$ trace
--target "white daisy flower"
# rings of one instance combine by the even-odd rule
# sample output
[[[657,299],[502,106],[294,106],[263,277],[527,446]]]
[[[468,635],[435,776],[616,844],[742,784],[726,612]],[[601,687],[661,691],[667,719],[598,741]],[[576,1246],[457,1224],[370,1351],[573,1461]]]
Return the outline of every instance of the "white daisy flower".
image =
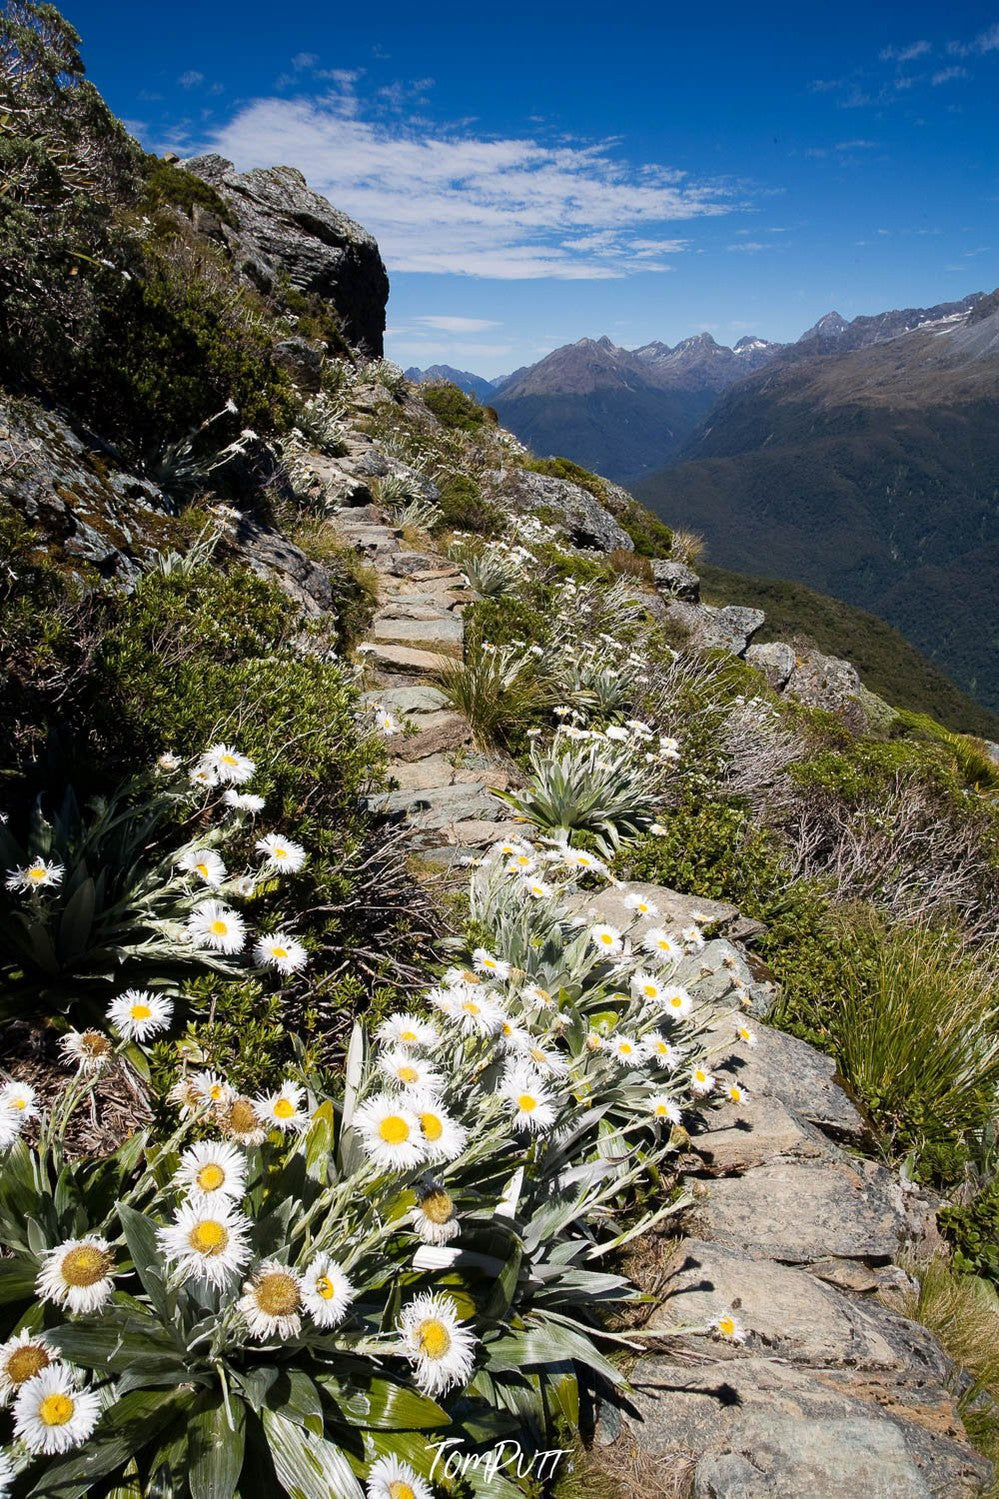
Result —
[[[108,1037],[94,1028],[83,1031],[71,1030],[62,1037],[59,1044],[61,1056],[66,1064],[75,1066],[82,1075],[94,1075],[106,1069],[113,1060],[113,1046]]]
[[[467,1129],[451,1116],[437,1097],[427,1092],[419,1092],[406,1098],[407,1105],[414,1115],[419,1125],[426,1161],[432,1165],[453,1161],[463,1154],[467,1144]]]
[[[215,775],[217,782],[234,785],[241,785],[248,781],[256,771],[256,763],[240,753],[233,747],[222,742],[211,747],[202,757],[201,764]]]
[[[656,1035],[646,1043],[649,1057],[660,1067],[672,1070],[676,1068],[681,1058],[681,1054],[676,1047],[659,1035]]]
[[[254,947],[254,957],[261,966],[271,967],[283,975],[290,975],[303,969],[308,964],[308,954],[303,944],[283,931],[260,937]]]
[[[180,766],[181,762],[179,757],[175,754],[171,752],[164,752],[157,757],[155,764],[158,769],[165,772],[171,772],[177,770]]]
[[[307,860],[307,854],[302,846],[278,834],[268,834],[258,840],[255,846],[257,851],[264,859],[266,868],[287,873],[295,873],[301,870]]]
[[[463,1034],[494,1035],[501,1030],[505,1017],[505,1013],[500,1005],[487,993],[478,994],[466,991],[457,993],[454,999],[454,1006],[450,1016],[457,1021]]]
[[[650,825],[648,830],[651,835],[661,837],[666,836],[669,831],[667,827],[660,823],[655,822]]]
[[[668,1122],[673,1125],[680,1125],[682,1121],[682,1113],[675,1101],[667,1095],[655,1095],[649,1099],[649,1108],[654,1118],[661,1122]]]
[[[58,1360],[45,1340],[44,1334],[23,1331],[10,1337],[0,1347],[0,1404],[6,1405],[22,1386]]]
[[[432,1490],[416,1473],[410,1465],[390,1454],[377,1459],[370,1468],[366,1484],[366,1499],[434,1499]]]
[[[709,1094],[715,1086],[715,1078],[711,1072],[701,1065],[697,1065],[692,1070],[690,1075],[689,1084],[692,1093],[698,1096],[703,1096]]]
[[[432,1092],[441,1089],[444,1081],[442,1075],[422,1059],[404,1047],[394,1047],[382,1054],[378,1060],[378,1068],[396,1084],[409,1089],[415,1088]]]
[[[241,1199],[245,1190],[247,1164],[244,1155],[230,1143],[200,1141],[185,1150],[173,1178],[173,1185],[188,1194],[192,1202],[203,1208]]]
[[[604,924],[598,924],[590,928],[590,940],[596,949],[609,955],[615,955],[620,953],[622,949],[622,937],[620,932],[614,927]]]
[[[642,970],[634,973],[631,978],[630,982],[633,993],[639,998],[653,1004],[661,1003],[663,995],[665,991],[664,987],[654,975],[646,971]]]
[[[568,1071],[568,1061],[558,1051],[546,1046],[528,1034],[523,1043],[515,1042],[515,1048],[525,1061],[530,1064],[543,1076],[547,1073],[555,1077],[563,1077]]]
[[[697,926],[692,925],[682,929],[680,935],[684,944],[689,951],[701,951],[705,945],[705,940],[700,930]]]
[[[534,878],[528,878],[523,881],[523,886],[525,893],[535,900],[549,899],[554,893],[551,885],[542,880]]]
[[[521,992],[521,997],[525,1003],[547,1009],[554,1008],[555,1000],[548,990],[536,984],[530,984],[525,986]]]
[[[737,1036],[742,1042],[751,1048],[755,1048],[758,1044],[758,1038],[756,1032],[746,1025],[742,1024],[737,1027]]]
[[[590,873],[607,875],[607,865],[595,856],[585,851],[571,848],[566,848],[562,856],[564,864],[571,869],[579,869]]]
[[[77,1315],[88,1315],[100,1310],[111,1296],[114,1288],[113,1275],[115,1264],[109,1241],[98,1235],[90,1235],[70,1240],[45,1253],[36,1282],[36,1292],[42,1300],[58,1305]]]
[[[512,1068],[505,1074],[498,1091],[510,1106],[513,1116],[513,1124],[516,1129],[532,1133],[543,1133],[554,1125],[557,1115],[552,1097],[546,1085],[533,1069],[521,1066]]]
[[[233,810],[255,814],[264,810],[266,803],[262,796],[251,793],[240,793],[229,787],[224,794],[223,801]]]
[[[254,1146],[262,1144],[267,1139],[267,1130],[262,1124],[252,1099],[243,1094],[222,1100],[213,1110],[214,1121],[227,1138],[242,1146]]]
[[[460,1224],[453,1199],[443,1186],[429,1181],[418,1192],[416,1206],[410,1215],[411,1224],[423,1242],[439,1246],[449,1243],[460,1234]]]
[[[209,1070],[200,1070],[190,1075],[187,1081],[195,1108],[202,1108],[207,1105],[218,1106],[227,1103],[233,1096],[233,1089],[220,1074]]]
[[[143,1042],[149,1037],[169,1028],[173,1015],[173,1001],[163,996],[146,991],[129,989],[110,1003],[107,1013],[108,1020],[125,1040]]]
[[[605,731],[605,739],[616,742],[627,742],[630,736],[628,730],[622,726],[616,725],[611,725]]]
[[[203,849],[192,849],[184,852],[178,861],[178,866],[184,871],[195,875],[210,888],[217,889],[224,883],[227,876],[227,869],[219,854],[213,850]]]
[[[308,1116],[303,1106],[305,1094],[303,1088],[290,1081],[285,1081],[279,1090],[267,1095],[261,1095],[253,1100],[260,1122],[270,1128],[277,1128],[282,1131],[299,1131],[308,1123]]]
[[[594,1053],[605,1049],[606,1043],[605,1039],[598,1031],[591,1029],[587,1034],[585,1041],[585,1046],[587,1050]]]
[[[711,1329],[720,1339],[738,1344],[744,1343],[748,1335],[746,1330],[738,1319],[730,1312],[720,1314],[709,1323]]]
[[[19,1118],[22,1124],[39,1114],[35,1090],[28,1084],[12,1080],[0,1087],[0,1110],[8,1111]]]
[[[9,870],[5,881],[6,889],[13,892],[37,890],[56,887],[62,882],[65,871],[64,866],[54,861],[48,861],[42,858],[33,859],[23,868]]]
[[[426,1160],[426,1149],[419,1121],[407,1098],[384,1094],[366,1101],[354,1114],[351,1124],[360,1137],[370,1159],[379,1167],[386,1170],[407,1170]]]
[[[301,1293],[303,1304],[317,1327],[327,1329],[339,1326],[345,1319],[356,1294],[355,1289],[341,1266],[327,1254],[320,1254],[311,1261],[301,1278]]]
[[[629,1034],[615,1034],[610,1037],[607,1043],[607,1049],[619,1064],[626,1066],[632,1066],[643,1060],[645,1055],[645,1048],[642,1042],[634,1036]]]
[[[244,921],[238,913],[217,901],[212,900],[200,903],[188,917],[187,926],[192,939],[196,945],[231,955],[242,951],[246,940]]]
[[[388,710],[383,707],[377,707],[375,711],[375,724],[380,733],[388,737],[400,733],[402,727],[397,718]]]
[[[213,787],[218,784],[218,778],[213,770],[205,764],[196,764],[188,773],[188,778],[192,785],[208,788]]]
[[[674,1020],[684,1019],[691,1013],[693,1006],[693,999],[686,989],[680,986],[673,985],[666,987],[663,991],[660,1002],[664,1011]]]
[[[505,873],[527,875],[532,873],[536,866],[536,860],[529,854],[525,852],[513,854],[508,860],[505,866]]]
[[[528,842],[521,840],[512,840],[495,845],[495,851],[500,857],[511,858],[523,855],[530,855],[533,851],[533,846]]]
[[[731,1102],[738,1105],[746,1101],[748,1096],[745,1090],[736,1082],[725,1084],[724,1091],[726,1098]]]
[[[45,1369],[21,1387],[15,1400],[13,1411],[15,1436],[35,1455],[50,1455],[64,1453],[83,1444],[93,1432],[101,1416],[100,1396],[94,1391],[79,1389],[73,1374],[65,1365],[56,1364]]]
[[[439,1033],[434,1025],[408,1012],[390,1015],[379,1027],[375,1037],[384,1044],[414,1047],[425,1049],[434,1046],[439,1039]]]
[[[681,943],[662,928],[656,927],[648,930],[640,939],[645,950],[662,961],[673,963],[677,962],[683,955],[683,949]]]
[[[303,1307],[302,1284],[298,1271],[272,1260],[265,1260],[258,1265],[243,1286],[236,1306],[244,1319],[251,1336],[259,1340],[274,1338],[284,1340],[297,1337],[301,1330],[301,1314]]]
[[[625,906],[637,916],[654,919],[660,915],[659,909],[649,900],[636,892],[632,892],[625,896],[624,900]]]
[[[233,1208],[230,1202],[224,1201],[215,1206],[201,1206],[191,1201],[179,1207],[172,1224],[156,1230],[159,1247],[166,1260],[176,1266],[183,1279],[190,1277],[216,1287],[223,1287],[232,1276],[245,1268],[250,1258],[249,1236],[251,1225],[248,1219]]]
[[[474,950],[472,957],[473,966],[476,972],[504,981],[510,976],[510,964],[494,955],[484,948],[480,947]]]
[[[445,1393],[454,1386],[467,1383],[473,1371],[477,1340],[459,1318],[456,1304],[450,1297],[438,1294],[425,1294],[418,1297],[403,1309],[398,1322],[398,1329],[402,1338],[402,1352],[413,1364],[416,1383],[424,1393],[432,1396]]]

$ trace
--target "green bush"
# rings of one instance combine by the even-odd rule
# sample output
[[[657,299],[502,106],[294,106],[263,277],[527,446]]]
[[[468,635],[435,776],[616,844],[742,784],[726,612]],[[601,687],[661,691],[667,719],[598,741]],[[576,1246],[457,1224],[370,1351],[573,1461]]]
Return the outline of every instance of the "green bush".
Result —
[[[449,383],[419,387],[419,392],[425,404],[441,424],[450,429],[473,432],[488,424],[495,424],[495,415],[490,416],[489,410],[478,403],[470,396],[456,386]]]
[[[616,514],[618,522],[634,542],[636,553],[640,556],[651,558],[671,558],[674,541],[673,530],[637,502],[632,501],[626,508]]]
[[[178,209],[189,216],[196,207],[212,213],[228,226],[235,227],[236,220],[232,211],[215,188],[198,176],[154,155],[146,155],[143,164],[144,186],[140,207],[148,213],[164,206]]]
[[[981,1188],[968,1204],[946,1207],[939,1214],[940,1227],[953,1247],[955,1265],[958,1270],[982,1276],[999,1285],[999,1180],[994,1179]]]
[[[606,497],[606,486],[599,476],[567,458],[558,456],[550,457],[531,457],[524,459],[523,467],[529,471],[568,481],[588,490],[603,504]]]
[[[439,484],[440,492],[437,503],[441,515],[439,526],[446,530],[461,530],[496,537],[502,533],[504,522],[503,512],[498,507],[484,499],[480,486],[471,476],[458,472],[452,472],[443,477]]]

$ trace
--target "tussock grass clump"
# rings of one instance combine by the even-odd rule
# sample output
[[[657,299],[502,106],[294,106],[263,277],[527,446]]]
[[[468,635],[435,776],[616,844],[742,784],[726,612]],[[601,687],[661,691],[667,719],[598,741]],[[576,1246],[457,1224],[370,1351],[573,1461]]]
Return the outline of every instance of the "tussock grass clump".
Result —
[[[537,678],[533,657],[523,650],[513,646],[494,647],[485,642],[466,641],[463,661],[442,660],[439,670],[439,685],[453,707],[468,719],[477,742],[483,746],[502,743],[533,717],[542,706],[543,692]]]
[[[999,1079],[999,1006],[991,963],[971,956],[959,942],[942,934],[899,927],[888,932],[862,959],[862,942],[842,969],[843,991],[829,1019],[842,1072],[874,1117],[885,1149],[892,1154],[948,1139],[959,1139],[983,1129],[992,1113]]]

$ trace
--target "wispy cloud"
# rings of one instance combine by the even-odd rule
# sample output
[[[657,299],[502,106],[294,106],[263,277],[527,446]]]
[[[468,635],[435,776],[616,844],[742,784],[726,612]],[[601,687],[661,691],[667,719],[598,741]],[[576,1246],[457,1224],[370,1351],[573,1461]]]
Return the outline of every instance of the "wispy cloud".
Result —
[[[900,63],[906,63],[928,54],[933,50],[928,40],[919,40],[903,46],[897,47],[890,46],[882,50],[880,54],[881,61],[896,61]]]
[[[869,150],[878,148],[879,143],[872,140],[860,138],[856,138],[837,143],[834,148],[837,152],[850,152],[860,150]]]
[[[177,81],[183,89],[188,90],[195,88],[201,85],[205,82],[205,75],[199,71],[192,69],[186,71],[180,75]]]
[[[970,41],[966,42],[959,41],[949,42],[947,49],[952,55],[969,56],[975,54],[982,55],[993,52],[999,51],[999,22],[995,22]]]
[[[240,168],[294,161],[316,189],[375,233],[390,270],[436,274],[453,273],[511,279],[545,278],[595,280],[671,269],[657,257],[682,251],[688,241],[663,235],[666,225],[725,214],[740,205],[731,186],[693,178],[661,163],[634,163],[625,159],[618,143],[486,136],[466,128],[421,125],[393,114],[394,106],[431,82],[419,79],[390,99],[383,88],[362,101],[357,90],[358,74],[340,73],[320,98],[266,98],[251,102],[201,144],[232,158]]]
[[[427,328],[450,333],[478,333],[501,325],[497,321],[446,315],[424,315],[413,318],[415,323]]]
[[[733,252],[756,253],[765,251],[774,247],[758,241],[743,240],[739,242],[730,244],[726,247],[728,251]]]
[[[951,81],[968,77],[968,70],[964,67],[955,65],[946,67],[933,74],[931,78],[931,85],[936,87]]]

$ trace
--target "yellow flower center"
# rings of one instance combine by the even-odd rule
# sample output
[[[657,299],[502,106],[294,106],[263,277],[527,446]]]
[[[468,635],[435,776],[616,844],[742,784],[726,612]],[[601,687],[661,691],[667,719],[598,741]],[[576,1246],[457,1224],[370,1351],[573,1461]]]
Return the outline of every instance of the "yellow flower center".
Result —
[[[200,874],[203,878],[207,879],[209,875],[208,865],[203,862],[198,862],[195,867],[196,872]]]
[[[416,1042],[418,1038],[416,1032],[409,1030],[407,1030],[400,1033],[400,1039],[403,1043],[412,1044]]]
[[[132,1005],[129,1012],[132,1020],[137,1021],[145,1020],[150,1018],[152,1014],[152,1010],[147,1003],[139,1002]]]
[[[228,934],[228,923],[221,919],[215,919],[210,925],[210,930],[213,935],[221,936]]]
[[[466,970],[460,975],[463,981],[469,984],[482,984],[482,979],[472,971]]]
[[[229,1234],[224,1224],[216,1220],[202,1220],[194,1225],[189,1234],[188,1239],[190,1245],[197,1253],[210,1257],[217,1256],[225,1250],[229,1241]]]
[[[280,959],[284,959],[288,957],[288,949],[282,946],[273,946],[271,949],[271,953],[274,958]]]
[[[415,1083],[419,1077],[419,1073],[417,1069],[410,1065],[404,1065],[399,1067],[397,1075],[401,1082],[409,1084]]]
[[[442,1137],[444,1129],[443,1123],[439,1116],[432,1113],[421,1113],[419,1117],[422,1131],[427,1141],[436,1142]]]
[[[668,1116],[668,1109],[663,1105],[657,1105],[655,1111],[657,1117],[663,1118]]]
[[[47,872],[45,868],[41,866],[34,866],[27,871],[27,877],[31,880],[38,882],[44,881]]]
[[[275,859],[286,859],[288,856],[288,850],[282,847],[277,847],[272,850],[272,854]]]
[[[223,754],[220,757],[220,763],[230,766],[234,766],[238,763],[235,756],[227,754]]]
[[[415,1499],[415,1491],[412,1486],[406,1480],[396,1478],[389,1482],[388,1489],[389,1499]]]
[[[523,1094],[518,1097],[518,1106],[522,1112],[531,1113],[537,1106],[537,1099],[531,1095]]]
[[[281,1097],[275,1103],[273,1112],[276,1118],[284,1120],[291,1118],[295,1113],[295,1106],[291,1100],[285,1097]]]
[[[334,1282],[326,1275],[321,1275],[316,1280],[314,1284],[314,1289],[319,1296],[325,1300],[330,1300],[335,1296],[336,1290]]]
[[[384,1142],[393,1146],[401,1144],[408,1140],[410,1133],[410,1128],[405,1119],[397,1115],[390,1115],[383,1119],[379,1125],[379,1135]]]
[[[29,1343],[16,1348],[7,1359],[3,1371],[12,1385],[19,1386],[35,1376],[51,1364],[52,1360],[44,1346],[38,1343]]]
[[[43,1399],[38,1409],[38,1415],[43,1424],[49,1427],[63,1426],[71,1420],[75,1409],[74,1401],[66,1394],[58,1392],[50,1394]]]
[[[422,1354],[435,1361],[445,1357],[451,1346],[451,1334],[442,1322],[432,1317],[421,1322],[417,1329],[417,1341]]]
[[[222,1167],[215,1163],[208,1163],[199,1170],[196,1177],[197,1186],[204,1192],[210,1192],[215,1191],[225,1183],[225,1173]]]
[[[90,1030],[83,1033],[80,1038],[80,1048],[90,1056],[99,1057],[107,1055],[111,1049],[110,1043],[104,1035],[97,1031]]]
[[[454,1204],[450,1194],[442,1189],[437,1189],[430,1192],[421,1199],[420,1207],[425,1217],[435,1224],[441,1225],[450,1221],[454,1214]]]
[[[735,1326],[734,1319],[729,1316],[724,1316],[718,1320],[718,1330],[724,1337],[731,1337],[735,1330]]]
[[[24,1111],[27,1106],[27,1100],[22,1096],[14,1096],[9,1099],[10,1106],[19,1111]]]
[[[213,1083],[208,1090],[208,1097],[210,1101],[217,1102],[224,1096],[224,1086],[218,1083]]]
[[[468,1014],[472,1016],[478,1016],[481,1012],[480,1008],[474,1001],[467,1001],[462,1004],[461,1008]]]
[[[300,1294],[298,1284],[292,1276],[284,1272],[275,1272],[263,1276],[255,1287],[254,1296],[258,1306],[266,1315],[274,1317],[289,1316],[297,1312],[300,1306]]]
[[[653,984],[647,984],[642,986],[642,992],[646,997],[653,998],[657,995],[657,987]]]
[[[63,1257],[60,1268],[60,1276],[67,1285],[77,1288],[85,1288],[95,1285],[105,1277],[111,1265],[111,1260],[107,1253],[92,1245],[84,1245],[71,1250]]]
[[[608,934],[605,933],[600,935],[599,940],[605,945],[611,945],[613,942],[613,938]]]

